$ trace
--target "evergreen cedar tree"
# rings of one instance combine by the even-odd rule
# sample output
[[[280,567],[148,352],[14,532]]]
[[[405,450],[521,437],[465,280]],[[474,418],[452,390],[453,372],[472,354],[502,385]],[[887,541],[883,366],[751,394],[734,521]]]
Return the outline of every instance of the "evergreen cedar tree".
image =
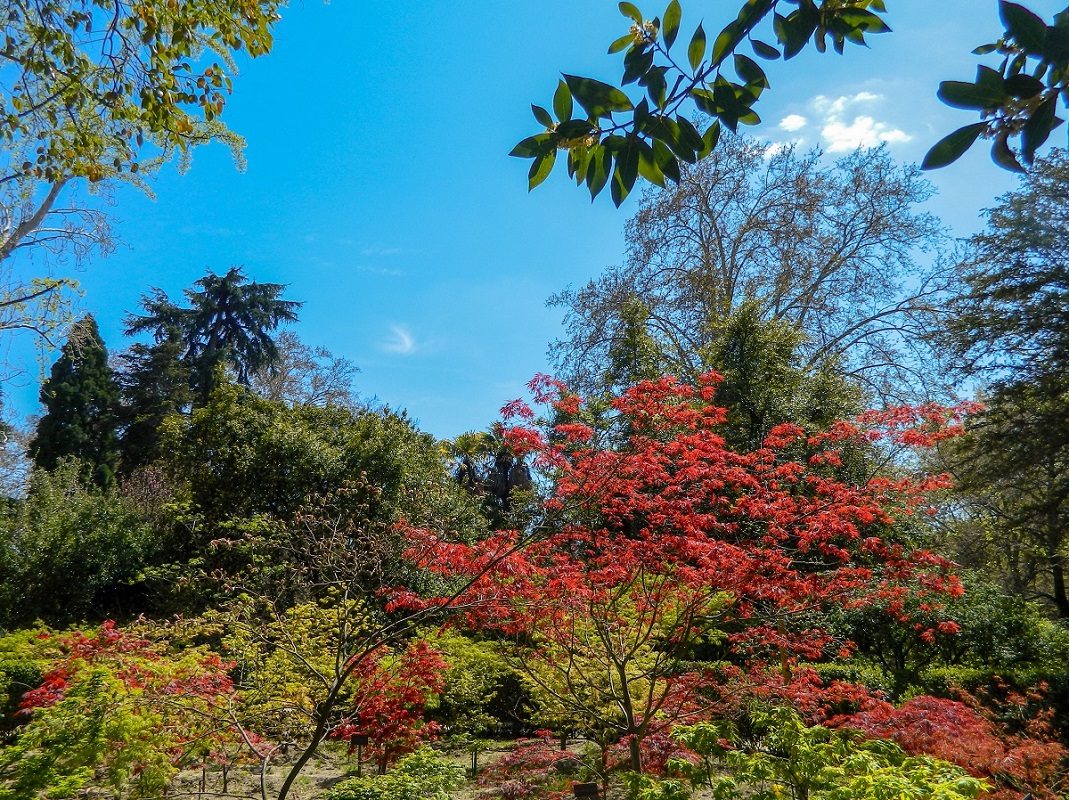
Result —
[[[240,267],[231,267],[222,277],[211,272],[183,291],[189,307],[179,307],[158,288],[140,301],[145,314],[127,316],[125,334],[132,335],[147,332],[152,334],[157,345],[171,341],[180,341],[182,350],[180,359],[189,371],[191,387],[202,406],[219,382],[219,371],[224,365],[232,369],[238,383],[248,386],[254,373],[274,364],[279,357],[279,349],[271,334],[283,323],[296,321],[301,303],[282,299],[283,284],[250,282]]]
[[[821,53],[830,46],[841,55],[848,43],[867,45],[866,35],[891,31],[880,15],[886,13],[885,0],[745,0],[735,18],[717,33],[698,23],[685,46],[679,38],[683,10],[678,0],[671,0],[661,16],[646,16],[633,2],[618,3],[628,27],[609,47],[609,53],[624,53],[620,85],[567,74],[559,81],[549,109],[532,104],[533,115],[543,130],[518,142],[510,155],[533,160],[527,177],[531,190],[545,180],[559,158],[578,185],[585,185],[593,198],[608,186],[614,204],[621,205],[640,177],[660,186],[680,180],[681,163],[693,164],[715,151],[724,128],[735,134],[739,125],[758,125],[757,102],[770,84],[763,68],[741,49],[767,60],[790,59],[811,44]],[[981,137],[992,140],[991,159],[1006,169],[1021,171],[1063,120],[1057,116],[1059,99],[1069,84],[1069,9],[1056,14],[1051,25],[1020,4],[999,0],[998,7],[1006,31],[997,42],[978,46],[976,55],[995,54],[1003,60],[997,70],[980,64],[975,81],[942,81],[938,94],[943,103],[979,113],[982,121],[961,127],[932,146],[921,166],[931,170],[954,162]],[[701,131],[688,116],[692,109],[708,117]],[[639,88],[630,95],[623,89],[631,83]],[[1017,152],[1010,148],[1011,140],[1020,144]]]
[[[720,432],[728,412],[712,403],[720,376],[710,372],[694,388],[668,378],[640,383],[613,401],[619,427],[630,432],[625,444],[612,450],[599,445],[597,431],[575,421],[557,424],[551,442],[525,423],[534,413],[518,400],[504,409],[517,423],[504,432],[514,450],[554,476],[554,491],[544,506],[551,518],[533,531],[499,531],[476,545],[453,541],[429,531],[412,530],[409,555],[418,565],[448,578],[472,581],[459,597],[451,599],[469,626],[532,644],[525,657],[530,665],[562,655],[576,665],[585,655],[588,669],[606,671],[617,695],[629,697],[621,720],[589,719],[590,727],[615,726],[615,736],[631,741],[631,768],[642,770],[641,741],[666,731],[675,720],[706,712],[731,693],[781,698],[812,713],[852,696],[849,687],[825,684],[797,663],[850,652],[820,627],[816,613],[830,607],[881,604],[891,621],[915,625],[924,640],[955,632],[954,623],[912,621],[905,600],[924,598],[932,606],[963,591],[947,560],[909,545],[910,516],[925,512],[927,494],[948,487],[946,476],[840,478],[840,454],[846,446],[926,447],[960,432],[960,420],[973,406],[901,408],[872,412],[812,434],[793,424],[777,425],[757,449],[740,453],[727,448]],[[549,378],[531,382],[539,401],[551,401],[557,417],[575,419],[583,401]],[[722,636],[726,666],[716,671],[693,667],[692,653]],[[389,607],[417,609],[447,602],[398,589]],[[671,654],[654,670],[637,654],[643,648]]]
[[[119,455],[118,422],[119,389],[108,363],[108,355],[94,318],[87,315],[74,325],[57,361],[53,364],[49,378],[41,387],[40,400],[45,410],[29,449],[37,468],[53,470],[63,458],[74,458],[82,463],[84,478],[89,482],[106,489],[114,484]]]

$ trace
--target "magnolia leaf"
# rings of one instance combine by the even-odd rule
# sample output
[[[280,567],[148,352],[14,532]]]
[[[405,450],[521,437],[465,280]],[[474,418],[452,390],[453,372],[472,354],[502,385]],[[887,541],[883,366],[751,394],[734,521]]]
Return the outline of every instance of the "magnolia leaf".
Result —
[[[965,153],[987,127],[986,123],[981,122],[962,127],[942,139],[928,151],[921,166],[923,170],[937,169],[951,164]]]
[[[666,49],[670,49],[676,40],[681,19],[681,7],[678,0],[672,0],[664,12],[662,24],[662,36]]]

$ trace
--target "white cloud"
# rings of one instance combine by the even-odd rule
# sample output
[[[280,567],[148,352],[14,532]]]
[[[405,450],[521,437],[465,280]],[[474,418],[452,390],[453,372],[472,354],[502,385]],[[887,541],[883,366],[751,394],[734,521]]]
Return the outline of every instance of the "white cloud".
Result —
[[[383,268],[366,265],[359,265],[355,267],[358,271],[375,275],[394,277],[402,277],[406,275],[404,271],[399,269]]]
[[[410,331],[403,326],[397,325],[391,326],[392,337],[388,339],[381,344],[381,348],[387,352],[402,355],[409,355],[416,351],[416,343],[414,338]]]
[[[378,244],[363,248],[359,253],[364,256],[390,256],[399,254],[404,251],[398,247],[385,247]]]
[[[820,125],[823,142],[828,152],[845,152],[860,147],[873,147],[885,142],[894,144],[908,142],[912,137],[903,131],[866,114],[852,113],[858,105],[868,106],[881,100],[882,96],[868,92],[860,92],[856,94],[831,98],[821,95],[812,99],[808,105],[821,117]]]
[[[799,130],[808,124],[807,118],[798,114],[790,114],[781,120],[779,127],[789,132],[794,132]]]
[[[839,120],[829,121],[821,131],[829,152],[841,152],[853,150],[859,147],[872,147],[884,142],[891,143],[901,143],[910,141],[911,137],[901,130],[889,127],[887,124],[879,122],[868,116],[857,116],[851,123],[847,124]]]

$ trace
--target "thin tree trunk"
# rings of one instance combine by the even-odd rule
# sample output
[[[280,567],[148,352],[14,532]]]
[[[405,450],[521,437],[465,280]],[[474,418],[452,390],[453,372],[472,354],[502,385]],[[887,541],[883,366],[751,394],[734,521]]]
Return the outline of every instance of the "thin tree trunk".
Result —
[[[311,739],[287,775],[279,791],[278,800],[285,800],[293,784],[300,773],[313,756],[326,736],[327,732],[327,718],[334,703],[330,703],[330,707],[317,709],[317,716],[316,725]]]
[[[1066,590],[1063,559],[1060,549],[1062,539],[1059,521],[1058,506],[1052,506],[1047,513],[1047,556],[1051,567],[1052,583],[1052,593],[1059,617],[1063,619],[1069,618],[1069,597]]]
[[[1066,589],[1063,560],[1061,555],[1057,554],[1050,557],[1053,586],[1053,594],[1055,605],[1057,609],[1059,617],[1063,619],[1069,618],[1069,596]]]

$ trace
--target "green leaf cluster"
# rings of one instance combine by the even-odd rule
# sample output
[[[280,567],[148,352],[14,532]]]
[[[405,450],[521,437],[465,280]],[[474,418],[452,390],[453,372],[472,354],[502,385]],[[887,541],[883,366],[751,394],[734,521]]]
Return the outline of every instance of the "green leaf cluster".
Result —
[[[243,3],[145,0],[116,4],[101,0],[14,0],[5,6],[0,52],[7,66],[0,80],[0,142],[4,143],[16,173],[53,183],[75,176],[97,181],[122,170],[138,172],[141,153],[147,149],[168,154],[226,134],[217,122],[232,87],[233,56],[240,53],[255,57],[270,51],[280,0],[255,0]]]
[[[553,114],[539,106],[532,106],[536,120],[546,130],[522,140],[510,155],[534,160],[529,172],[529,188],[539,185],[553,169],[559,151],[567,152],[567,171],[579,186],[585,184],[593,199],[608,185],[614,204],[621,205],[640,176],[660,187],[680,179],[680,162],[693,164],[713,151],[724,127],[736,133],[740,124],[751,125],[761,122],[753,107],[770,83],[761,65],[737,49],[748,40],[759,57],[777,60],[781,55],[780,49],[752,37],[760,23],[773,16],[773,32],[786,58],[792,58],[810,42],[822,52],[829,41],[840,54],[847,42],[865,45],[865,34],[890,30],[878,14],[885,12],[883,0],[849,0],[845,2],[794,1],[795,9],[785,15],[777,14],[778,0],[746,0],[736,19],[723,28],[710,45],[702,22],[696,26],[687,46],[686,65],[672,52],[680,31],[682,11],[678,0],[672,0],[661,17],[646,18],[632,2],[619,3],[621,12],[630,24],[629,30],[610,45],[609,54],[624,52],[620,86],[565,73],[553,97]],[[689,103],[713,120],[700,132],[684,111]],[[633,83],[641,90],[637,101],[623,89]]]
[[[681,759],[672,760],[669,767],[685,778],[694,789],[705,788],[718,800],[739,797],[743,786],[754,800],[777,800],[785,796],[808,798],[812,800],[883,800],[897,796],[930,800],[964,800],[977,797],[987,788],[985,782],[974,778],[957,766],[925,756],[909,757],[895,742],[883,739],[864,740],[857,732],[817,726],[807,727],[795,710],[781,707],[752,714],[752,729],[745,739],[727,722],[680,726],[673,731],[673,737],[699,756],[697,763]]]
[[[952,107],[979,111],[982,121],[961,127],[938,142],[928,152],[923,163],[924,170],[943,167],[957,160],[981,137],[992,140],[991,156],[995,163],[1009,170],[1021,172],[1032,163],[1038,150],[1065,120],[1057,114],[1059,102],[1069,82],[1069,13],[1064,11],[1056,15],[1052,26],[1021,4],[1000,0],[998,9],[1006,30],[1000,41],[975,48],[976,55],[999,54],[1003,59],[997,68],[980,65],[974,81],[942,81],[938,93],[941,100]],[[1009,145],[1012,139],[1020,139],[1019,151],[1015,152]]]
[[[41,619],[60,626],[86,620],[97,620],[108,614],[129,615],[144,602],[143,589],[139,586],[140,572],[158,554],[158,539],[126,500],[84,483],[79,462],[66,460],[52,473],[37,469],[32,475],[28,497],[0,518],[0,626],[20,626]]]
[[[384,775],[352,778],[335,785],[325,796],[325,800],[448,800],[464,783],[463,770],[455,765],[445,762],[431,748],[422,748],[400,760],[394,770]]]

